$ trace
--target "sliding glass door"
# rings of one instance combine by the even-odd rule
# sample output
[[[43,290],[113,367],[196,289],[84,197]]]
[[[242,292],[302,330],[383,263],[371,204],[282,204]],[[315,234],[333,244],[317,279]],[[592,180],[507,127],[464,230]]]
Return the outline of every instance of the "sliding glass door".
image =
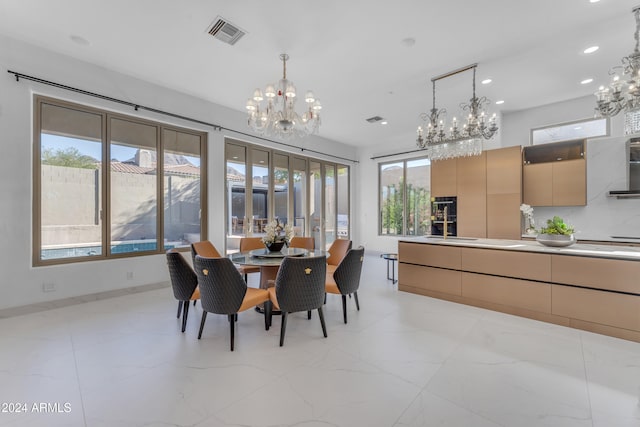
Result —
[[[314,236],[316,248],[326,248],[337,238],[349,239],[349,166],[316,160],[229,140],[226,144],[226,219],[227,253],[238,251],[240,238],[244,236],[262,236],[267,223],[275,219],[284,225],[291,224],[297,236]]]

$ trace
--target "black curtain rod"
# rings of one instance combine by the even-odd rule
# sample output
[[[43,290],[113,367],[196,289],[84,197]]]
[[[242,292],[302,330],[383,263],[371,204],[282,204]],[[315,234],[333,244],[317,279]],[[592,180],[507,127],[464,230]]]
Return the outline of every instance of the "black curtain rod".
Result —
[[[230,131],[235,133],[291,148],[300,150],[301,152],[305,151],[355,163],[359,163],[359,161],[314,150],[308,149],[258,136],[228,128],[215,124],[184,116],[123,100],[69,86],[35,77],[10,70],[6,70],[15,76],[17,82],[22,79],[39,83],[82,94],[120,104],[133,107],[135,111],[143,110],[176,118],[211,127],[215,130],[219,131],[224,130]]]
[[[382,158],[392,157],[400,155],[409,154],[424,151],[423,149],[416,149],[408,151],[407,151],[390,154],[375,156],[369,159],[374,160]]]

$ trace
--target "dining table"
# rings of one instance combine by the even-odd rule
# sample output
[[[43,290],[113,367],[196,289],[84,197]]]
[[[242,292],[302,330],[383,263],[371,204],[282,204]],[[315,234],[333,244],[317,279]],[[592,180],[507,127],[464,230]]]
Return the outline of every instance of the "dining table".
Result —
[[[274,285],[278,270],[285,257],[304,257],[329,256],[329,252],[321,250],[309,250],[301,248],[291,248],[287,247],[275,252],[265,248],[229,254],[228,257],[236,264],[247,266],[260,267],[260,288],[266,289]],[[256,307],[256,311],[264,313],[264,309],[262,304]],[[280,310],[273,310],[272,314],[279,315]]]
[[[233,253],[228,255],[232,262],[239,265],[260,267],[260,288],[267,289],[270,281],[274,281],[277,275],[278,270],[285,257],[304,257],[329,256],[329,252],[321,250],[309,250],[301,248],[291,248],[287,247],[275,252],[270,251],[265,248],[258,249],[242,252]]]

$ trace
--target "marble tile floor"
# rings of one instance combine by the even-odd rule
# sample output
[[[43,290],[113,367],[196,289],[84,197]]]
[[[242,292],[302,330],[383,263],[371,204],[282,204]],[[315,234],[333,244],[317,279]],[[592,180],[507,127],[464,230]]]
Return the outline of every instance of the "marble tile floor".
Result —
[[[640,344],[401,292],[386,277],[386,262],[373,254],[366,257],[360,292],[361,312],[349,301],[349,324],[343,324],[340,297],[329,295],[325,311],[329,337],[323,338],[317,315],[307,321],[305,312],[290,316],[284,348],[278,346],[280,319],[274,317],[274,328],[266,332],[260,315],[252,310],[240,314],[237,326],[235,351],[230,353],[227,317],[209,315],[201,341],[197,340],[201,308],[191,309],[186,333],[182,334],[171,289],[163,288],[0,319],[0,426],[23,427],[155,427],[178,426],[211,427],[234,426],[366,427],[469,426],[640,426]]]

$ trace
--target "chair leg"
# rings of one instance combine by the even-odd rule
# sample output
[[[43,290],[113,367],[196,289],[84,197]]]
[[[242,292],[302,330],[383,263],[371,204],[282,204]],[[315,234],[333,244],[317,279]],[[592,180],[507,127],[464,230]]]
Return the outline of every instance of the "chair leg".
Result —
[[[308,310],[307,313],[308,319],[311,319],[311,310]]]
[[[198,336],[198,339],[201,339],[202,334],[203,330],[207,315],[207,311],[203,311],[202,316],[201,323]]]
[[[184,334],[186,327],[188,314],[189,308],[189,303],[188,301],[184,301],[183,306],[183,312],[182,327],[182,331]]]
[[[358,296],[357,292],[358,291],[354,292],[354,297],[356,305],[358,311],[360,310]]]
[[[196,305],[197,300],[194,300],[193,303],[194,308]]]
[[[286,330],[287,314],[289,313],[282,311],[281,316],[281,323],[280,342],[280,346],[282,347],[284,342],[284,338]]]
[[[346,300],[346,295],[342,295],[342,302],[343,314],[344,322],[346,325],[347,321],[347,317]]]
[[[272,302],[267,300],[264,304],[264,312],[265,326],[265,330],[269,330],[271,324],[272,312]]]
[[[238,320],[238,313],[235,313],[234,316],[234,321],[237,322]]]
[[[228,315],[228,319],[230,324],[230,351],[234,351],[234,340],[235,322],[236,322],[235,318],[237,317],[237,312],[236,314],[232,314]]]
[[[327,297],[327,293],[325,292],[324,296],[324,300],[323,304],[326,305]]]
[[[322,328],[324,337],[326,338],[327,337],[327,333],[326,328],[322,307],[318,307],[318,312]]]
[[[179,301],[178,303],[177,318],[180,318],[180,315],[182,311],[182,307],[183,301]]]

